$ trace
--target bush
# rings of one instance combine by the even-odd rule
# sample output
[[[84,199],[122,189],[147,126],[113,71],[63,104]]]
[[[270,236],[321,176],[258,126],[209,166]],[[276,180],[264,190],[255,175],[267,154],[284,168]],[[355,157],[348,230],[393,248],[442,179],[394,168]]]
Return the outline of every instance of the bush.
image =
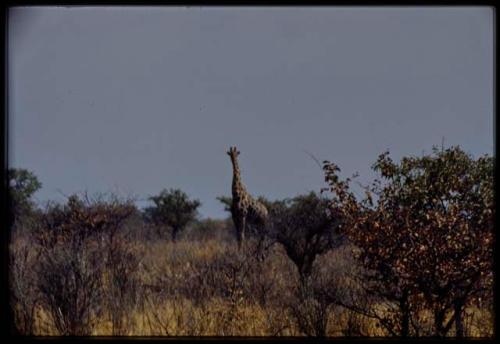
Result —
[[[104,278],[107,267],[112,266],[111,278],[115,277],[125,262],[116,265],[116,247],[114,243],[118,232],[124,222],[134,209],[130,203],[121,204],[116,200],[107,203],[101,200],[80,199],[76,196],[71,196],[65,206],[49,205],[38,228],[34,233],[34,237],[41,250],[41,255],[34,268],[38,276],[37,285],[41,297],[40,302],[48,311],[55,327],[61,335],[90,335],[104,313],[105,297],[105,282]]]

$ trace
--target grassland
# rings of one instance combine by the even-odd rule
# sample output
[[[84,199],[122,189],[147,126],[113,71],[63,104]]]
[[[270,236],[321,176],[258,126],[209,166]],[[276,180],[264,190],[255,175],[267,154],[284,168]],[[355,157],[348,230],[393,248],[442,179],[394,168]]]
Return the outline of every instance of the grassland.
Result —
[[[299,278],[296,268],[279,245],[274,245],[262,259],[257,259],[252,250],[252,243],[248,243],[242,252],[237,251],[235,242],[230,240],[184,238],[175,243],[165,240],[146,241],[129,239],[127,243],[128,251],[137,259],[136,269],[124,270],[120,294],[116,294],[116,280],[104,277],[100,299],[102,307],[99,311],[89,310],[92,321],[89,330],[91,335],[172,336],[302,336],[308,333],[303,328],[313,331],[321,320],[326,319],[326,336],[388,336],[376,320],[332,303],[305,303],[297,298],[297,289]],[[38,300],[35,265],[38,258],[23,237],[18,237],[11,243],[11,253],[17,257],[14,278],[18,278],[14,292],[16,299],[15,310],[22,328],[35,335],[61,335],[55,326],[53,313]],[[352,292],[356,288],[348,277],[356,268],[347,245],[318,257],[315,263],[315,281],[320,287],[340,295]],[[486,309],[471,308],[466,310],[465,323],[466,335],[483,337],[492,335],[493,321],[492,313]],[[422,312],[420,319],[422,328],[432,325],[429,314]],[[371,305],[382,310],[384,305]],[[104,270],[104,275],[111,275],[110,271]]]

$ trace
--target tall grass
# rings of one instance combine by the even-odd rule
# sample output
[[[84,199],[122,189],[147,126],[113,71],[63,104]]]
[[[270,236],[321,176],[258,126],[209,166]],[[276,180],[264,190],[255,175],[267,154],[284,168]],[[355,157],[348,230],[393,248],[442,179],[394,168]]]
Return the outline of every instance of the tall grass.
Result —
[[[298,297],[299,275],[297,269],[280,246],[275,244],[262,261],[252,254],[252,241],[239,253],[235,242],[212,239],[196,240],[185,238],[174,243],[169,241],[141,241],[122,238],[117,244],[115,260],[104,265],[101,273],[102,283],[93,287],[101,288],[100,309],[88,324],[89,335],[182,336],[298,336],[314,334],[304,330],[309,326],[314,330],[314,320],[320,305],[317,296],[306,302]],[[17,326],[23,334],[46,335],[72,334],[65,331],[53,316],[54,310],[49,309],[39,288],[41,280],[47,279],[49,272],[35,269],[37,257],[43,253],[30,244],[28,237],[13,237],[10,248],[13,259],[11,269],[11,286]],[[349,295],[355,287],[349,277],[356,269],[349,247],[345,246],[322,255],[315,262],[313,283],[318,290],[327,290],[339,297]],[[375,319],[369,318],[331,303],[320,309],[327,314],[322,314],[326,336],[387,336]],[[492,310],[469,308],[465,319],[468,336],[492,336]],[[422,314],[422,321],[429,320],[429,314]],[[51,278],[59,278],[56,272]]]

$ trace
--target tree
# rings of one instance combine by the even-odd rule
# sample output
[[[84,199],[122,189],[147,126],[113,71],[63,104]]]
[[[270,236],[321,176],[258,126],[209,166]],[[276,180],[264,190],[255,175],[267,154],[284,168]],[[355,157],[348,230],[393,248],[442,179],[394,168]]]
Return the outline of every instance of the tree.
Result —
[[[299,276],[299,283],[293,290],[292,297],[288,303],[288,307],[298,326],[303,333],[309,336],[317,336],[322,337],[326,336],[330,307],[335,304],[337,297],[337,284],[333,279],[329,278],[319,269],[313,269],[313,265],[317,257],[338,246],[342,243],[342,238],[337,232],[338,219],[330,216],[328,200],[311,191],[309,194],[274,202],[269,204],[270,214],[270,221],[268,235],[283,247],[287,255],[297,268]]]
[[[296,266],[302,279],[309,276],[315,259],[317,256],[336,246],[341,242],[341,238],[337,235],[336,228],[338,220],[330,216],[327,200],[318,196],[316,193],[312,192],[307,195],[298,196],[292,199],[288,199],[280,202],[274,202],[271,208],[271,224],[270,235],[279,243],[283,246],[288,256]]]
[[[224,206],[224,210],[230,214],[231,214],[232,198],[233,197],[227,196],[220,196],[216,198],[218,199],[217,200],[221,202]]]
[[[185,229],[188,224],[196,219],[198,207],[202,204],[197,200],[190,200],[188,196],[182,191],[178,189],[172,189],[168,190],[162,190],[160,195],[148,197],[154,204],[154,205],[145,209],[145,213],[148,219],[157,225],[164,226],[168,226],[172,231],[172,240],[176,241],[178,233]]]
[[[6,214],[9,228],[5,235],[6,242],[13,242],[11,234],[19,234],[18,228],[24,228],[29,222],[33,218],[35,205],[32,199],[33,194],[40,189],[42,185],[33,173],[24,169],[17,169],[13,168],[6,171],[8,182],[7,189],[8,201],[10,198],[10,213]],[[33,297],[23,298],[21,302],[17,303],[17,309],[14,309],[16,302],[21,299],[21,295],[32,288],[31,280],[27,278],[23,280],[15,279],[14,276],[29,275],[22,267],[28,256],[27,254],[19,259],[14,258],[14,254],[10,251],[9,274],[9,282],[11,290],[11,302],[9,305],[9,317],[15,321],[11,323],[13,333],[17,333],[24,330],[24,333],[31,333],[33,328],[34,308]],[[23,319],[20,323],[19,319]]]
[[[124,304],[130,296],[122,297],[119,282],[129,279],[135,265],[127,259],[130,255],[119,236],[126,221],[136,210],[132,202],[121,202],[116,199],[110,201],[82,198],[72,194],[65,205],[48,204],[37,227],[33,231],[33,241],[39,253],[33,270],[37,273],[36,286],[39,293],[41,305],[47,309],[55,327],[61,335],[90,335],[104,312],[104,306],[106,301],[105,288],[118,301]],[[115,306],[111,311],[113,330],[117,323],[115,315],[123,316]],[[124,285],[130,290],[130,284]]]
[[[388,152],[381,154],[372,168],[382,176],[366,189],[366,197],[359,202],[348,188],[350,180],[340,181],[337,174],[340,170],[337,166],[326,161],[324,165],[326,180],[333,195],[330,206],[333,211],[340,213],[347,219],[343,231],[355,245],[359,247],[358,258],[370,273],[366,274],[367,291],[395,304],[399,310],[397,318],[371,314],[393,334],[404,336],[410,335],[410,323],[416,336],[420,330],[412,317],[424,306],[431,310],[434,316],[433,335],[446,336],[454,323],[457,336],[463,336],[462,316],[464,308],[470,303],[479,301],[482,295],[491,288],[493,256],[493,222],[494,214],[493,191],[493,159],[487,155],[475,160],[458,147],[452,147],[445,150],[433,147],[433,154],[420,157],[404,157],[399,164],[393,162]]]
[[[18,220],[21,216],[30,214],[34,207],[34,203],[32,200],[33,195],[43,186],[37,177],[31,172],[25,169],[19,169],[13,168],[8,170],[9,186],[9,190],[14,218],[14,220]]]

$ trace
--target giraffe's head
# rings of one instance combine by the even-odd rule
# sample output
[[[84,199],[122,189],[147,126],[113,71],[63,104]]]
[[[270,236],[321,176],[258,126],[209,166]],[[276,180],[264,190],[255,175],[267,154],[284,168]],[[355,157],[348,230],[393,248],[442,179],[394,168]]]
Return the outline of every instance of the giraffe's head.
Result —
[[[227,153],[231,158],[231,160],[235,161],[237,157],[240,153],[235,146],[231,147],[230,147],[229,151]]]

